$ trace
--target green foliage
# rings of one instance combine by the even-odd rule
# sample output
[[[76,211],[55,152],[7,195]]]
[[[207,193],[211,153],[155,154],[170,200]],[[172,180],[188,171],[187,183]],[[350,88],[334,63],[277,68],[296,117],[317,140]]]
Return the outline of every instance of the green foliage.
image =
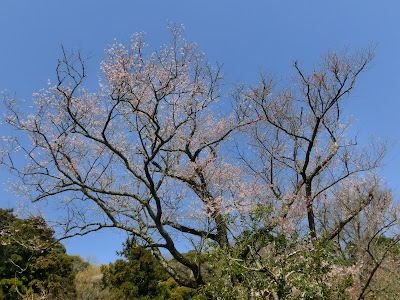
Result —
[[[155,296],[158,283],[167,279],[167,275],[153,258],[150,252],[141,248],[132,248],[128,253],[126,249],[124,253],[128,261],[120,259],[113,263],[107,266],[102,266],[103,281],[104,286],[109,286],[112,292],[119,294],[125,299],[138,299],[145,296]]]
[[[214,272],[211,282],[206,285],[202,291],[203,294],[207,294],[216,299],[247,299],[249,294],[255,299],[263,299],[268,296],[272,299],[346,299],[345,290],[353,284],[351,275],[344,278],[336,277],[330,270],[337,261],[334,254],[334,244],[322,238],[318,241],[312,242],[310,237],[289,236],[282,233],[276,233],[247,230],[237,239],[235,245],[231,250],[229,257],[224,250],[214,247],[209,253],[209,262]]]
[[[167,280],[162,282],[158,284],[157,291],[157,299],[186,300],[195,299],[199,300],[206,299],[201,297],[203,296],[198,295],[197,291],[194,290],[186,287],[181,286],[171,277],[170,276]]]
[[[0,299],[9,299],[11,300],[16,299],[20,299],[21,295],[25,294],[27,290],[25,285],[18,278],[6,279],[7,278],[0,280]]]
[[[75,275],[73,264],[74,258],[70,257],[65,254],[65,248],[53,237],[54,233],[53,229],[48,228],[44,220],[40,217],[33,217],[25,220],[16,218],[12,213],[12,210],[4,210],[0,209],[0,279],[0,299],[20,299],[26,297],[35,298],[40,296],[48,298],[67,299],[75,298],[75,288],[72,283]]]
[[[77,273],[82,272],[86,270],[90,267],[91,267],[91,264],[85,260],[80,256],[78,255],[74,255],[76,256],[70,256],[70,257],[72,261],[74,272]]]
[[[103,274],[102,283],[104,289],[108,289],[110,293],[109,299],[171,299],[178,300],[195,299],[196,291],[189,288],[180,286],[159,264],[155,259],[150,251],[139,246],[135,245],[133,241],[128,241],[120,254],[126,259],[119,259],[115,262],[108,265],[101,266],[101,271]]]

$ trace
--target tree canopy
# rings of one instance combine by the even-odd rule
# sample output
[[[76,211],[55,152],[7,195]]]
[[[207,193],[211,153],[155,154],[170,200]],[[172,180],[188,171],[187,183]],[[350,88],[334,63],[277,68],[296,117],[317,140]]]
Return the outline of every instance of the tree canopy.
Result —
[[[43,218],[39,217],[32,217],[28,219],[21,219],[17,218],[13,215],[12,210],[0,210],[0,299],[21,299],[24,297],[38,298],[43,297],[63,299],[70,299],[75,297],[75,286],[70,283],[74,281],[75,272],[73,267],[74,257],[66,256],[64,246],[59,243],[54,237],[54,231],[47,226]]]
[[[197,292],[191,289],[179,286],[176,282],[161,266],[153,256],[150,250],[141,247],[137,247],[130,238],[125,245],[123,251],[120,253],[125,259],[119,259],[113,263],[101,266],[103,288],[109,288],[110,296],[118,299],[193,299]]]
[[[398,242],[398,212],[391,193],[382,183],[378,169],[387,149],[385,140],[375,139],[365,146],[359,144],[349,129],[353,120],[345,115],[345,101],[350,98],[358,80],[376,54],[373,47],[357,51],[328,52],[311,71],[295,61],[290,79],[279,81],[267,74],[261,74],[258,84],[229,83],[224,77],[220,66],[209,63],[196,44],[186,41],[182,26],[170,26],[170,42],[150,52],[144,34],[134,34],[128,46],[118,42],[109,46],[102,64],[98,90],[90,91],[83,86],[87,75],[85,58],[79,53],[70,55],[65,50],[57,66],[57,82],[35,95],[33,110],[28,110],[13,97],[5,94],[4,102],[8,110],[5,122],[29,137],[29,143],[17,136],[8,139],[1,153],[1,162],[21,179],[21,186],[33,201],[54,201],[67,207],[69,213],[60,216],[55,224],[64,227],[66,237],[82,235],[105,228],[118,228],[132,235],[141,252],[131,267],[141,273],[150,252],[172,279],[184,287],[203,290],[209,296],[224,297],[228,295],[283,298],[310,297],[342,297],[356,275],[366,271],[368,276],[360,279],[359,298],[364,297],[372,278],[387,256],[388,251],[374,252],[372,245],[385,233],[393,238],[392,246]],[[345,250],[351,245],[357,245],[363,255],[357,254],[352,268],[342,264],[351,255]],[[117,282],[116,269],[125,268],[125,263],[117,262],[108,269],[106,279]],[[27,162],[23,169],[13,163],[14,150],[25,153]],[[145,288],[132,276],[128,290],[140,293]],[[188,246],[194,255],[183,255],[180,245]],[[362,226],[371,230],[367,235],[359,234]],[[174,260],[166,260],[163,250],[168,252]],[[214,265],[214,276],[209,276],[209,266]],[[149,273],[159,276],[157,267]]]

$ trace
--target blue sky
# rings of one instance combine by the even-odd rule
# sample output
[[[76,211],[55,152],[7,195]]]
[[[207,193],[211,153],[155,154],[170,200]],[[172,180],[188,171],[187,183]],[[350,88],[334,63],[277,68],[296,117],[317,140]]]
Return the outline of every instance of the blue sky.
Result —
[[[35,1],[1,0],[0,5],[0,91],[5,89],[21,98],[29,99],[33,93],[46,86],[47,80],[55,77],[55,69],[62,45],[68,50],[80,50],[93,56],[89,64],[89,88],[96,88],[98,68],[106,47],[115,38],[123,42],[129,40],[131,34],[140,31],[148,32],[147,40],[151,47],[157,47],[168,38],[166,27],[169,21],[185,24],[187,38],[198,43],[210,61],[217,61],[224,64],[223,70],[229,79],[251,83],[256,81],[260,69],[272,72],[281,77],[289,75],[291,65],[294,59],[301,61],[305,67],[312,67],[328,49],[341,49],[347,45],[354,49],[368,46],[371,41],[377,44],[377,56],[367,73],[363,74],[356,89],[347,105],[347,113],[355,116],[358,120],[354,127],[359,133],[361,139],[370,134],[389,138],[393,146],[387,157],[385,166],[382,171],[389,186],[399,195],[400,145],[398,141],[400,136],[400,97],[397,89],[400,82],[400,2],[396,0],[377,1],[367,0],[347,0],[325,1],[318,0],[288,1],[255,1],[222,0],[184,1],[84,0],[57,1],[41,0]],[[103,263],[116,260],[115,251],[120,249],[124,236],[109,231],[71,240],[65,243],[69,254],[95,255]],[[0,208],[14,207],[16,198],[5,191],[0,191]],[[9,173],[0,169],[0,180],[6,190]],[[0,136],[9,134],[4,125],[0,125]]]

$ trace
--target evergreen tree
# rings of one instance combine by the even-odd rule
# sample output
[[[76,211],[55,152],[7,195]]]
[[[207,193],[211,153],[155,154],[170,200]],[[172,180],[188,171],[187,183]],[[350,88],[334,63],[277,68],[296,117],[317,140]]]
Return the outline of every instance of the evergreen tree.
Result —
[[[103,265],[101,269],[103,276],[102,280],[104,288],[109,288],[112,299],[194,299],[196,291],[192,289],[180,286],[176,282],[161,266],[153,256],[151,251],[137,245],[134,240],[128,240],[124,245],[123,251],[118,253],[126,259],[119,259],[115,262],[108,265]]]
[[[64,246],[54,238],[54,231],[47,226],[43,218],[39,217],[32,217],[28,219],[22,219],[16,218],[13,214],[13,210],[6,210],[0,209],[0,299],[21,299],[28,296],[32,299],[43,297],[58,299],[70,299],[75,297],[75,288],[72,283],[75,275],[74,268],[74,258],[67,255]]]

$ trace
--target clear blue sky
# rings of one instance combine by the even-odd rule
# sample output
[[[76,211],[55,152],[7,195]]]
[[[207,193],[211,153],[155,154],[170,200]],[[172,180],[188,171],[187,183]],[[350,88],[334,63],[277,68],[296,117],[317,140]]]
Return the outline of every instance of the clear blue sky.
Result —
[[[398,142],[400,135],[400,102],[398,90],[400,83],[400,0],[377,1],[373,0],[340,0],[330,1],[312,0],[294,1],[247,0],[181,1],[87,0],[56,1],[52,0],[0,0],[0,90],[6,90],[28,100],[33,93],[46,86],[47,80],[54,78],[57,59],[61,55],[60,44],[68,50],[78,49],[93,56],[89,66],[89,87],[95,88],[100,62],[107,44],[117,38],[121,41],[128,41],[131,34],[140,31],[147,31],[149,44],[155,48],[167,38],[166,24],[170,21],[185,24],[188,39],[197,42],[205,52],[210,61],[217,61],[224,64],[224,72],[230,79],[251,82],[256,80],[260,68],[284,77],[288,74],[292,61],[296,59],[311,67],[327,49],[340,49],[349,44],[354,49],[369,45],[372,40],[378,44],[377,55],[369,71],[362,76],[355,92],[349,101],[347,112],[359,120],[355,126],[361,137],[371,134],[388,137],[394,144],[382,171],[389,185],[399,194],[400,146]],[[124,236],[108,232],[74,239],[66,243],[68,254],[95,255],[104,263],[116,260],[115,251],[120,249]],[[5,208],[13,207],[18,199],[4,191],[0,191],[0,207]],[[8,173],[0,169],[0,180],[7,190]],[[0,135],[8,135],[4,125],[0,125]]]

